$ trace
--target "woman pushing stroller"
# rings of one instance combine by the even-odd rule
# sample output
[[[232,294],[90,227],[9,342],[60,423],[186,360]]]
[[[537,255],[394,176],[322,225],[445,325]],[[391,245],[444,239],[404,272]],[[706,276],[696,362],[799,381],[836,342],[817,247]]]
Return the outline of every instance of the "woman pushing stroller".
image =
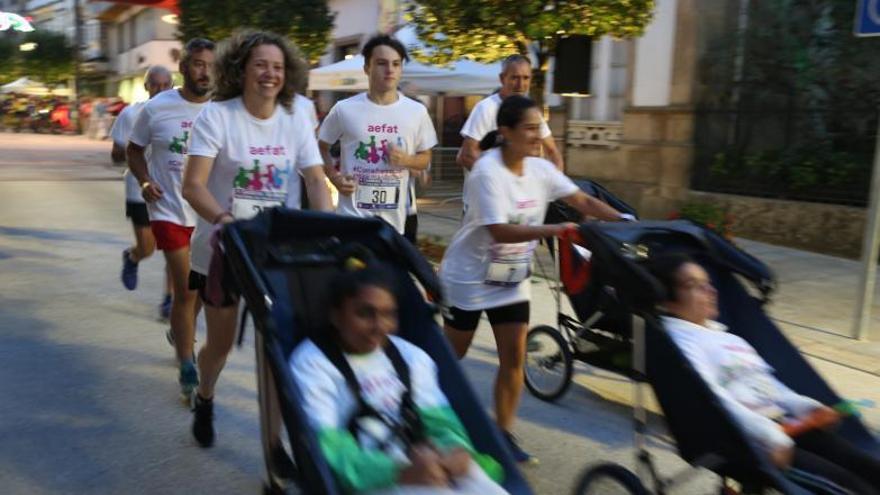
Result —
[[[543,123],[540,111],[534,102],[526,97],[514,95],[504,99],[497,113],[497,130],[486,135],[479,145],[485,152],[476,162],[467,180],[465,190],[465,212],[461,229],[454,235],[442,261],[440,275],[446,297],[443,320],[445,334],[459,358],[463,358],[470,347],[482,313],[486,312],[495,337],[499,359],[499,367],[494,386],[496,419],[516,460],[521,463],[533,463],[537,460],[519,445],[511,432],[522,390],[530,307],[530,278],[532,257],[539,240],[559,235],[574,224],[543,225],[548,203],[558,199],[565,201],[583,215],[610,221],[633,219],[585,193],[549,161],[531,155],[541,142],[540,129]]]
[[[774,377],[772,368],[747,341],[727,331],[725,325],[713,320],[718,317],[717,294],[705,269],[685,255],[662,255],[650,261],[649,269],[667,291],[662,308],[668,315],[661,318],[664,328],[697,372],[720,401],[732,418],[760,449],[794,482],[806,488],[828,493],[880,494],[880,462],[833,432],[833,428],[841,417],[837,411],[811,398],[798,394]],[[806,422],[815,426],[810,428],[802,427]]]
[[[398,322],[394,285],[387,275],[392,271],[382,265],[363,267],[360,260],[351,258],[347,270],[339,274],[330,282],[328,290],[329,327],[324,334],[305,341],[296,348],[289,360],[294,377],[303,393],[303,406],[317,434],[319,444],[338,482],[345,492],[413,495],[470,493],[491,494],[507,493],[496,482],[503,478],[503,469],[494,459],[475,450],[463,426],[440,389],[436,365],[423,350],[391,334],[396,333]]]

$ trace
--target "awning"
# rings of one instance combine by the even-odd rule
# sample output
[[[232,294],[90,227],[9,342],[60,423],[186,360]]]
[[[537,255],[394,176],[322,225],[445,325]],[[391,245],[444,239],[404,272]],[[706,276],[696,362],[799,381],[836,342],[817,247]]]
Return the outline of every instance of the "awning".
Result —
[[[165,9],[170,11],[175,14],[179,14],[180,12],[178,0],[100,0],[109,3],[120,4],[135,5]],[[94,2],[99,0],[90,0]]]
[[[491,93],[499,87],[500,63],[484,64],[467,60],[461,60],[448,67],[433,66],[412,61],[405,64],[401,80],[401,86],[407,93],[418,94],[483,95]],[[349,59],[311,70],[309,76],[309,89],[315,91],[324,90],[356,92],[366,90],[368,86],[367,77],[363,70],[364,60],[360,54]],[[393,35],[410,49],[420,44],[412,27],[404,27]]]

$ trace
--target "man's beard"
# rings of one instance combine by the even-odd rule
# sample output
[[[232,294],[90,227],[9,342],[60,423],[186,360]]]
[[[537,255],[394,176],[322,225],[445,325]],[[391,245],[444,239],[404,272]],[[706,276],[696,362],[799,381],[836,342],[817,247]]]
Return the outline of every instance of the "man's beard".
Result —
[[[203,88],[199,86],[198,82],[190,79],[185,79],[184,85],[189,92],[199,97],[205,96],[212,90],[211,86],[206,87],[208,88]]]

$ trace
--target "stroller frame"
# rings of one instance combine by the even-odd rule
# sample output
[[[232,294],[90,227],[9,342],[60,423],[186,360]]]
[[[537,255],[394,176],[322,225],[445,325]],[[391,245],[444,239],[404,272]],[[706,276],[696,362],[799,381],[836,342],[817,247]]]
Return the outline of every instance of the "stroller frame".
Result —
[[[435,322],[433,308],[415,286],[413,276],[429,294],[440,295],[439,282],[430,266],[411,244],[386,223],[378,219],[363,219],[316,212],[298,211],[275,208],[261,213],[253,219],[229,224],[222,232],[221,245],[254,321],[261,439],[268,478],[264,488],[264,493],[286,493],[289,486],[297,485],[307,493],[341,494],[302,407],[302,394],[292,375],[287,359],[297,337],[307,337],[317,322],[309,313],[309,304],[318,301],[319,287],[303,284],[322,280],[301,275],[304,269],[318,269],[339,266],[339,253],[285,251],[289,243],[295,247],[314,242],[324,247],[357,244],[369,250],[381,260],[390,261],[395,277],[399,277],[400,336],[425,350],[440,368],[447,370],[439,376],[441,387],[466,428],[476,448],[496,459],[505,470],[504,488],[514,495],[528,495],[532,493],[496,428],[481,406]],[[285,449],[278,453],[282,432],[279,425],[286,430],[293,459]],[[304,306],[296,307],[288,303],[301,297]],[[277,420],[279,410],[283,424]]]
[[[614,318],[616,332],[632,339],[630,368],[621,373],[633,380],[633,404],[634,440],[638,476],[621,465],[606,463],[587,468],[575,493],[584,493],[597,478],[610,479],[634,494],[666,493],[697,471],[689,468],[668,478],[661,477],[644,442],[648,433],[643,387],[648,381],[656,392],[680,455],[693,466],[710,469],[722,477],[721,493],[763,493],[767,489],[791,495],[809,493],[790,481],[761,454],[754,443],[721,405],[656,319],[654,305],[663,296],[659,283],[634,261],[648,249],[682,249],[714,263],[709,275],[715,274],[722,294],[726,288],[730,300],[721,299],[722,313],[731,318],[732,330],[752,343],[779,372],[780,379],[796,390],[828,404],[837,403],[841,400],[766,317],[752,320],[773,288],[772,275],[762,263],[699,225],[684,221],[667,222],[641,222],[632,226],[609,224],[583,224],[578,231],[593,254],[593,270],[601,269],[598,287],[611,286],[617,296],[626,318]],[[601,317],[591,313],[593,307],[572,301],[573,308],[585,323],[562,313],[562,288],[560,256],[555,256],[556,284],[550,284],[556,298],[559,330],[549,326],[535,327],[529,333],[527,353],[543,351],[530,338],[538,334],[551,334],[557,346],[537,365],[563,367],[566,388],[571,376],[570,364],[575,358],[615,373],[621,366],[606,366],[576,348],[575,338],[597,339],[601,343],[611,331],[592,331],[591,325]],[[880,453],[880,446],[856,417],[848,417],[842,423],[841,434],[866,452]],[[749,294],[733,274],[741,275],[752,282],[762,297]],[[565,390],[559,387],[538,397],[547,401],[556,400]],[[527,357],[526,386],[534,393],[529,374],[531,359]],[[701,405],[698,412],[687,411],[686,403]],[[591,295],[595,292],[575,291],[575,296]],[[642,478],[651,485],[651,492],[642,484]]]
[[[554,279],[548,278],[541,265],[539,269],[548,282],[555,302],[558,328],[538,325],[529,332],[531,336],[535,330],[544,331],[548,328],[556,332],[564,346],[560,348],[565,372],[565,384],[551,394],[541,394],[530,382],[526,371],[526,385],[535,396],[548,402],[552,402],[564,395],[573,380],[573,359],[629,377],[633,383],[632,395],[633,441],[637,471],[637,475],[617,464],[603,463],[592,467],[584,473],[574,491],[575,495],[584,493],[590,481],[590,473],[612,477],[636,494],[648,494],[665,495],[669,490],[693,477],[700,468],[713,469],[723,464],[723,460],[715,456],[704,456],[679,472],[667,477],[661,475],[647,444],[649,433],[648,416],[644,388],[647,384],[647,366],[645,332],[645,317],[636,312],[631,312],[632,346],[630,369],[617,366],[604,358],[602,346],[610,343],[615,346],[630,345],[620,336],[591,327],[604,315],[599,310],[582,323],[562,310],[563,291],[558,239],[547,239],[549,251],[557,254],[553,256]],[[592,355],[579,349],[578,338],[597,347]],[[648,491],[644,486],[642,479],[649,479],[653,491]],[[550,357],[553,362],[545,363],[551,366],[559,362]],[[728,483],[724,479],[723,487]]]

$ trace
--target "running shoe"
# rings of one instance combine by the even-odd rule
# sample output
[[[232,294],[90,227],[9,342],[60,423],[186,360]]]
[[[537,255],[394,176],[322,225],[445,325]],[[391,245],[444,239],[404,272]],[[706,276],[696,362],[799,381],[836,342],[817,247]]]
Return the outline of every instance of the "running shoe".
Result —
[[[297,480],[297,471],[294,464],[284,448],[280,445],[275,445],[270,448],[270,461],[272,473],[271,474],[285,480]]]
[[[121,275],[122,282],[125,288],[129,290],[136,290],[138,279],[138,263],[134,262],[130,259],[130,249],[125,249],[122,254],[123,260],[123,265]]]
[[[192,426],[192,433],[200,447],[207,448],[213,445],[215,437],[215,432],[213,426],[213,399],[203,399],[196,391],[193,395],[193,408],[194,418]]]
[[[169,321],[170,315],[172,304],[171,294],[166,294],[164,297],[162,302],[159,306],[159,315],[160,321]]]
[[[515,460],[521,464],[538,464],[538,459],[522,449],[516,436],[509,432],[503,431],[502,433]]]
[[[189,404],[192,395],[199,382],[197,369],[192,361],[185,361],[180,364],[179,373],[179,382],[182,399]]]

